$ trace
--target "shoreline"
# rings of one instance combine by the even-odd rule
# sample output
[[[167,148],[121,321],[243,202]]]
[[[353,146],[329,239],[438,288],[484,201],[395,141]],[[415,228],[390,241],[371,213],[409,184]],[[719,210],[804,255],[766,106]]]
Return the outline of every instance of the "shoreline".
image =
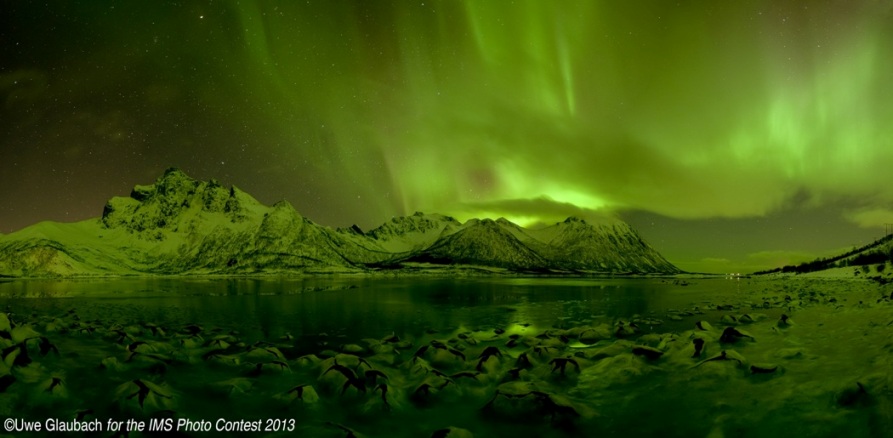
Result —
[[[893,425],[893,420],[883,408],[891,403],[886,378],[893,355],[889,348],[865,348],[886,345],[893,312],[887,289],[866,279],[777,277],[738,280],[748,293],[717,293],[713,298],[660,312],[556,319],[553,325],[530,323],[524,311],[511,311],[502,323],[475,322],[421,333],[388,330],[343,338],[316,332],[233,332],[239,326],[211,324],[212,315],[171,325],[146,318],[155,312],[117,313],[125,306],[105,301],[109,315],[99,321],[60,302],[53,303],[53,312],[31,312],[29,303],[11,309],[10,320],[33,364],[18,364],[10,358],[7,414],[17,413],[36,421],[49,410],[61,414],[89,408],[99,420],[124,416],[147,420],[159,412],[198,421],[223,412],[257,419],[276,415],[296,419],[296,432],[314,436],[335,436],[346,428],[368,436],[382,436],[394,421],[413,426],[392,436],[426,436],[442,427],[453,426],[481,436],[530,433],[550,437],[658,433],[659,425],[672,420],[676,437],[734,433],[743,436],[777,436],[780,429],[797,436],[834,436],[846,431],[869,432]],[[343,376],[352,374],[339,366],[373,378],[372,383],[347,385]],[[41,344],[29,336],[43,336],[61,352],[43,354]],[[127,396],[144,389],[136,380],[151,390],[144,405]],[[83,374],[100,383],[88,384],[67,377]],[[63,382],[59,393],[52,390],[56,377]],[[657,416],[659,420],[641,423],[642,415]],[[387,396],[375,389],[386,384]]]

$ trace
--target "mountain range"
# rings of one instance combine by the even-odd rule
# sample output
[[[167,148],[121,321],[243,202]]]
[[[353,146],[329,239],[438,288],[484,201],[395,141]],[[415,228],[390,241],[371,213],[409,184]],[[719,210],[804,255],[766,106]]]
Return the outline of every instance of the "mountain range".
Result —
[[[672,274],[681,272],[642,239],[631,227],[617,219],[603,219],[594,223],[573,217],[542,229],[526,229],[507,220],[473,219],[462,223],[449,216],[419,213],[395,218],[366,233],[356,226],[334,230],[311,222],[284,200],[268,207],[236,187],[224,187],[217,180],[199,181],[172,167],[150,185],[136,185],[128,197],[115,197],[106,203],[101,217],[73,223],[42,222],[0,237],[0,277],[78,277],[132,275],[224,275],[365,272],[408,272],[464,268],[496,273],[503,272],[573,274]]]

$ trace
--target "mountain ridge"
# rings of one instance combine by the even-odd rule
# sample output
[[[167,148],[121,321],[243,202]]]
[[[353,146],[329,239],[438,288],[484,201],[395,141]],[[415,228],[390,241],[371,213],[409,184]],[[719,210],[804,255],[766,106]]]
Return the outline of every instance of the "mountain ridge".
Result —
[[[463,223],[447,215],[419,213],[394,218],[367,232],[356,226],[336,230],[316,224],[302,215],[286,200],[268,207],[235,186],[225,187],[217,180],[197,181],[178,169],[169,168],[152,184],[135,186],[128,197],[114,197],[105,204],[100,217],[72,223],[41,222],[0,237],[0,277],[92,277],[130,275],[229,275],[401,272],[449,268],[480,268],[489,272],[577,274],[673,274],[681,272],[642,239],[633,229],[619,219],[593,225],[575,217],[539,230],[528,230],[505,219],[472,219]]]
[[[869,274],[871,270],[869,265],[874,265],[878,274],[885,270],[885,265],[893,260],[893,235],[888,234],[865,245],[831,257],[822,257],[795,265],[788,265],[755,272],[752,275],[785,274],[802,274],[853,267],[853,275]],[[859,267],[863,269],[861,273],[857,268]],[[886,275],[891,275],[888,271]]]

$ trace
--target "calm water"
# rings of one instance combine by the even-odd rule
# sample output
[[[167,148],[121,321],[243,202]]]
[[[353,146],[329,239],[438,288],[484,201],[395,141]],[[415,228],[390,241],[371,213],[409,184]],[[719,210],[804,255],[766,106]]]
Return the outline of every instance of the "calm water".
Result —
[[[98,281],[26,281],[0,282],[0,305],[21,313],[61,314],[74,307],[84,320],[118,318],[127,324],[135,317],[142,321],[168,326],[196,323],[238,330],[248,338],[273,339],[286,334],[312,336],[322,333],[352,342],[367,337],[379,338],[389,333],[420,334],[428,330],[449,331],[461,326],[470,329],[491,329],[517,323],[546,327],[560,327],[573,323],[630,318],[634,315],[654,316],[663,320],[667,309],[685,309],[723,301],[723,297],[738,300],[743,296],[753,296],[757,302],[760,290],[745,280],[695,280],[685,287],[658,279],[541,279],[519,278],[453,279],[313,279],[121,279]]]

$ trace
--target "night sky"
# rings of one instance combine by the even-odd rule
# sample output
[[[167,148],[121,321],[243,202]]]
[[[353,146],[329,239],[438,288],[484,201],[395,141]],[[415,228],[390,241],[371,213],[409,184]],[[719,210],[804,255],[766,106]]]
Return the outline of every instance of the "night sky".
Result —
[[[879,238],[893,218],[893,9],[891,1],[430,1],[246,1],[3,2],[0,7],[0,230],[5,234],[41,220],[73,221],[99,216],[107,198],[128,195],[133,185],[153,182],[169,166],[179,167],[191,176],[235,185],[268,204],[284,198],[311,221],[335,227],[357,224],[366,229],[417,210],[449,214],[461,219],[504,216],[523,225],[555,222],[571,215],[590,217],[601,211],[616,212],[681,269],[714,272],[747,272],[832,254]]]

